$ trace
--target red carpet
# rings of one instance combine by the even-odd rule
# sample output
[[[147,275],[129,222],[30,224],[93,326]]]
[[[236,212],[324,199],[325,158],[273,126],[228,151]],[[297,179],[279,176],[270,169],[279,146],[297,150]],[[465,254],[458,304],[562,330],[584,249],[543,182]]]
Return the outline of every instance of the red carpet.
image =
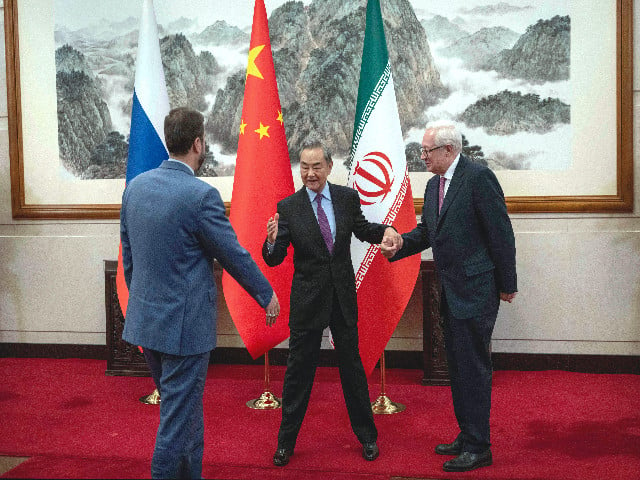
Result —
[[[441,467],[446,458],[433,454],[433,446],[457,434],[448,387],[422,387],[420,370],[388,370],[386,391],[392,400],[408,405],[405,413],[376,416],[381,454],[375,462],[363,461],[358,443],[350,429],[336,369],[320,368],[292,463],[282,469],[271,466],[280,416],[280,411],[253,411],[244,404],[262,393],[263,367],[214,365],[210,367],[205,396],[205,440],[204,477],[217,479],[386,480],[393,476],[425,478],[538,479],[640,479],[640,376],[582,374],[556,371],[534,372],[497,371],[494,377],[492,424],[494,466],[463,474],[446,474]],[[150,475],[150,461],[158,419],[158,407],[140,404],[137,398],[153,390],[150,378],[104,376],[105,362],[92,360],[5,359],[0,359],[0,455],[33,457],[4,475],[9,478],[144,478]],[[284,367],[272,367],[272,391],[280,394]],[[369,382],[373,399],[379,394],[379,373],[376,369]]]

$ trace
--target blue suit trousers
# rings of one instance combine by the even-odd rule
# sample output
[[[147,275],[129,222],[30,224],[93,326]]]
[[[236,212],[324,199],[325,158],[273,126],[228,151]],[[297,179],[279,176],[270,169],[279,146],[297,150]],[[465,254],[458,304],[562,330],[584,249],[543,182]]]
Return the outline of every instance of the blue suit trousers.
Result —
[[[204,445],[203,395],[209,360],[210,352],[189,356],[177,356],[146,349],[144,352],[155,383],[160,386],[161,397],[160,412],[160,421],[157,433],[151,468],[152,478],[202,478],[202,464]]]

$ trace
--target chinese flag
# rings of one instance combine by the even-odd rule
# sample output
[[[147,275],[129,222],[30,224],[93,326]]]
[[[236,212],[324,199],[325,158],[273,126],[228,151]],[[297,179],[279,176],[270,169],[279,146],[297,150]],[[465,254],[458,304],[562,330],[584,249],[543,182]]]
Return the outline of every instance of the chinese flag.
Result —
[[[241,245],[248,250],[273,287],[281,305],[281,312],[275,324],[270,327],[266,326],[265,312],[225,271],[223,275],[223,287],[226,302],[233,320],[251,356],[255,359],[289,337],[288,325],[290,289],[293,273],[292,257],[291,252],[280,266],[273,268],[267,266],[262,259],[261,252],[266,236],[267,220],[276,213],[277,202],[294,192],[293,181],[271,49],[266,10],[263,0],[256,0],[255,4],[244,96],[230,214],[230,219]]]

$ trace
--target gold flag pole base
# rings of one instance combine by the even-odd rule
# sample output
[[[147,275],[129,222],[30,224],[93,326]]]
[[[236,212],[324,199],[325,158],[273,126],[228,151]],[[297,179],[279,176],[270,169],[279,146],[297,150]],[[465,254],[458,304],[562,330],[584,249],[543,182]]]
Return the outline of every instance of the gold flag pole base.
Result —
[[[386,383],[386,375],[385,356],[383,350],[380,360],[381,382],[381,393],[375,402],[372,402],[372,410],[374,414],[392,414],[399,413],[405,410],[406,406],[400,403],[392,402],[385,393]]]
[[[142,404],[156,405],[160,404],[161,400],[160,394],[158,390],[154,388],[154,390],[151,394],[140,397],[139,400]]]
[[[265,366],[264,370],[265,374],[264,383],[264,393],[258,398],[247,402],[246,406],[252,409],[261,410],[269,410],[281,408],[281,399],[273,395],[270,391],[270,373],[269,356],[267,351],[264,356],[265,358]]]
[[[372,409],[374,414],[392,414],[399,413],[405,410],[406,406],[400,403],[393,402],[385,395],[380,395],[375,402],[372,402]]]
[[[258,399],[248,401],[246,404],[247,407],[260,410],[277,409],[281,407],[281,399],[275,396],[269,391],[265,391]]]

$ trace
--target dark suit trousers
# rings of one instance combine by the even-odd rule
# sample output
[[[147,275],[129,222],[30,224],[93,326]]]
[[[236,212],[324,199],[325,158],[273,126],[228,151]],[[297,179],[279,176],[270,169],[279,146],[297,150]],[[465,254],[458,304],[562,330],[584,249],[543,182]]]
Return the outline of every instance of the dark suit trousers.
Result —
[[[278,447],[293,450],[306,412],[318,363],[323,329],[301,330],[291,329],[287,367],[284,379],[282,407],[282,420],[278,436]],[[330,327],[339,363],[339,370],[344,397],[352,428],[356,436],[361,443],[375,442],[377,438],[377,430],[374,422],[367,382],[358,347],[358,334],[357,325],[346,326],[337,298],[334,294]]]
[[[492,376],[492,365],[490,353],[490,342],[497,315],[497,307],[496,312],[465,319],[458,319],[452,316],[443,293],[441,307],[443,319],[445,347],[447,356],[454,410],[460,430],[459,438],[463,441],[463,451],[482,453],[490,447],[490,427],[489,423],[491,404]]]
[[[175,356],[147,349],[143,349],[155,382],[160,385],[161,398],[160,411],[160,419],[152,461],[151,472],[153,478],[202,478],[202,464],[204,445],[203,395],[209,360],[210,352],[191,356]]]

